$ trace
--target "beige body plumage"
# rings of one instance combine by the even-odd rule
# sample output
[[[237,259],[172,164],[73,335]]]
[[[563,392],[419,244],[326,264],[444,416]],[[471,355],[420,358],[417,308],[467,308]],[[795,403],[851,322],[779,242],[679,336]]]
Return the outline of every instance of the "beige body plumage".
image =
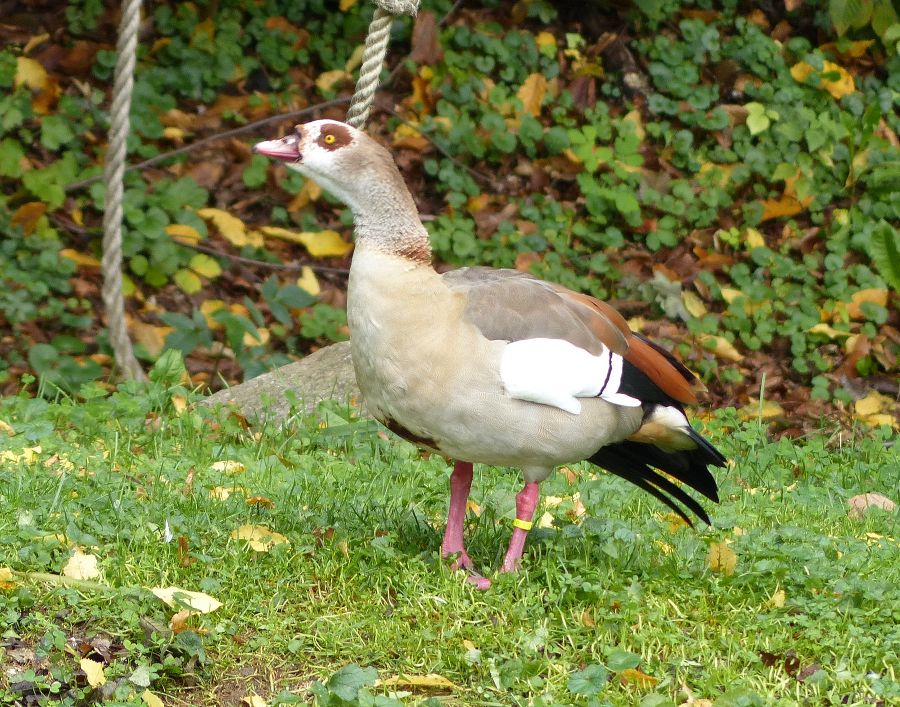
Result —
[[[615,309],[595,299],[515,271],[475,267],[439,275],[431,265],[431,246],[412,199],[388,151],[359,131],[336,121],[322,120],[299,126],[287,137],[257,144],[254,150],[282,160],[343,200],[353,211],[356,242],[348,289],[348,315],[352,355],[358,383],[371,413],[393,431],[411,441],[458,460],[451,478],[451,498],[443,554],[458,556],[457,565],[472,570],[463,545],[462,530],[473,462],[520,468],[527,484],[517,498],[517,519],[503,569],[515,570],[538,498],[537,484],[560,464],[587,459],[640,486],[688,519],[678,501],[709,523],[701,506],[654,466],[716,501],[716,485],[706,465],[722,465],[724,458],[688,424],[681,405],[695,402],[699,381],[667,352],[631,332]],[[472,582],[487,587],[488,581],[473,573]]]

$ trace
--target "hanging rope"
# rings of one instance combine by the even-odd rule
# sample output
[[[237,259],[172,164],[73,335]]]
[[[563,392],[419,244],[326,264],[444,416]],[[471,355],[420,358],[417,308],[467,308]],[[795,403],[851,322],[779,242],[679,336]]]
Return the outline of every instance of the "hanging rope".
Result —
[[[366,122],[379,82],[379,78],[386,56],[392,22],[395,15],[404,14],[415,16],[418,8],[419,0],[376,0],[377,7],[368,29],[360,72],[355,91],[347,116],[346,122],[355,128],[362,129]]]
[[[124,0],[119,30],[111,109],[110,131],[104,169],[104,180],[106,191],[103,225],[102,255],[103,296],[111,345],[117,366],[126,378],[144,380],[146,376],[134,355],[125,322],[122,283],[122,220],[123,184],[126,155],[126,142],[129,131],[129,121],[141,0]]]

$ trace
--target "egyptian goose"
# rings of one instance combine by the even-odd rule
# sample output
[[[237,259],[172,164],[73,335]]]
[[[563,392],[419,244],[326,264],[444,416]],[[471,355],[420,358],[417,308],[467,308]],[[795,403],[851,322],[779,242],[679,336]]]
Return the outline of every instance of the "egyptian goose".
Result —
[[[302,124],[284,138],[257,143],[253,151],[282,161],[343,201],[353,211],[356,245],[349,276],[347,312],[353,361],[358,384],[371,414],[398,435],[418,445],[457,460],[450,479],[450,504],[441,553],[454,557],[454,567],[469,570],[469,580],[478,587],[490,586],[488,580],[475,573],[464,546],[463,527],[474,462],[520,468],[526,485],[516,497],[516,519],[501,571],[516,571],[539,497],[538,485],[559,465],[587,460],[627,480],[656,497],[690,523],[684,506],[708,524],[710,519],[700,504],[669,477],[685,484],[711,500],[718,501],[716,483],[707,466],[724,466],[724,457],[689,424],[682,405],[695,403],[702,383],[670,353],[630,330],[622,316],[609,304],[514,270],[468,267],[438,275],[431,265],[431,245],[415,204],[389,152],[359,130],[331,119]]]

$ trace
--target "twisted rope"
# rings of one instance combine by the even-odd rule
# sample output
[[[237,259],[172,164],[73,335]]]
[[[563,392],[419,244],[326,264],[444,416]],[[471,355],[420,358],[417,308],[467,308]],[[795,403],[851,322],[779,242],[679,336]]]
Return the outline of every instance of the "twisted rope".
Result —
[[[120,24],[112,98],[110,131],[104,169],[106,192],[103,220],[102,261],[101,269],[103,278],[102,294],[107,316],[110,340],[116,363],[126,378],[145,380],[145,375],[134,355],[125,322],[122,283],[122,249],[123,183],[126,155],[126,142],[129,131],[129,121],[141,0],[124,0]]]
[[[379,82],[379,78],[386,56],[393,16],[401,13],[416,15],[419,0],[376,0],[377,6],[368,29],[360,72],[355,91],[348,112],[346,122],[355,128],[362,129],[366,123]]]

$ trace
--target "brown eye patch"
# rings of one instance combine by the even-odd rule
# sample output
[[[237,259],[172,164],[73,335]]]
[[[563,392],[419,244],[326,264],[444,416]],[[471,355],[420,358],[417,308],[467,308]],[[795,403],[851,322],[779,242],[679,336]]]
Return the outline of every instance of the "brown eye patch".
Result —
[[[317,142],[319,146],[331,151],[338,149],[350,143],[351,137],[349,130],[345,126],[339,125],[327,125],[321,129]]]

